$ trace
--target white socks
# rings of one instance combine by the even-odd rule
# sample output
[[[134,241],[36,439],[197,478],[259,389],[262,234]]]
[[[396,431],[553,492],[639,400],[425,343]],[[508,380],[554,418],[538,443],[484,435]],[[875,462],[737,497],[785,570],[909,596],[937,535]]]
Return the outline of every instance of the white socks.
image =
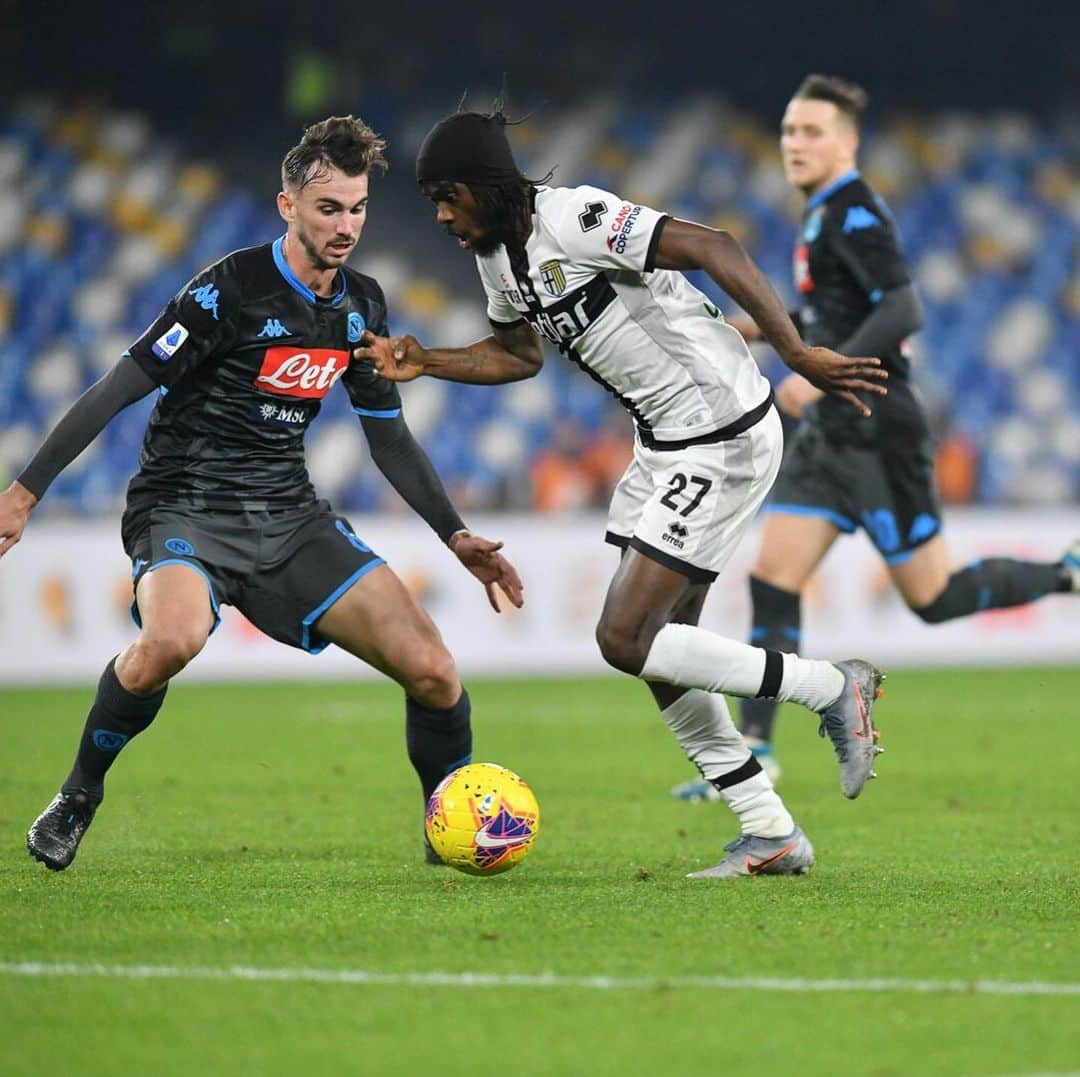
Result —
[[[724,692],[747,698],[757,697],[762,688],[768,665],[767,656],[777,654],[723,637],[696,626],[681,624],[667,624],[656,635],[640,675],[643,680],[656,680],[682,687],[703,689],[712,693]],[[794,654],[782,654],[782,667],[773,659],[774,668],[769,671],[773,683],[769,698],[800,703],[815,711],[821,711],[838,698],[843,690],[843,675],[832,663],[804,658]]]
[[[661,712],[688,757],[707,780],[722,779],[746,766],[752,756],[732,720],[723,696],[700,690],[690,690]],[[718,790],[721,796],[739,818],[743,833],[766,837],[777,837],[789,834],[794,829],[794,823],[767,776],[759,770],[750,776]]]

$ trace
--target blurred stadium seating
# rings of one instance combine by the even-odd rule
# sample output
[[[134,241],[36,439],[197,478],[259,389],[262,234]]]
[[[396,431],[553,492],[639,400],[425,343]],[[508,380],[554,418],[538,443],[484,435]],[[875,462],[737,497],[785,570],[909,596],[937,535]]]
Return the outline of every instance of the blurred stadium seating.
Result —
[[[894,118],[864,139],[862,170],[894,208],[924,301],[927,324],[913,343],[918,378],[942,433],[941,478],[947,497],[989,503],[1059,503],[1080,500],[1080,177],[1068,150],[1077,133],[1043,128],[1022,116],[958,117]],[[282,230],[274,208],[225,180],[212,166],[192,163],[140,116],[36,101],[14,106],[0,125],[0,483],[14,477],[57,416],[111,364],[187,278],[228,250],[271,240]],[[743,240],[781,292],[791,301],[789,258],[799,207],[780,171],[774,130],[710,97],[695,97],[652,109],[599,97],[576,109],[548,110],[514,130],[521,165],[532,176],[557,165],[557,183],[594,183],[683,216],[728,228]],[[494,390],[426,380],[404,388],[408,419],[463,508],[540,507],[549,511],[601,503],[628,447],[629,429],[600,390],[568,365],[552,361],[534,381]],[[392,328],[434,342],[459,345],[488,332],[479,284],[459,252],[447,243],[446,264],[413,264],[398,252],[362,243],[356,265],[380,279],[390,302]],[[42,509],[53,514],[94,514],[119,509],[152,400],[128,409],[58,481]],[[322,493],[357,511],[391,507],[394,497],[366,460],[362,436],[343,393],[331,395],[307,442],[311,473]],[[419,112],[391,134],[396,151],[406,156],[427,124]],[[405,233],[433,227],[420,204],[396,224]],[[780,373],[779,360],[766,354],[760,358],[770,377]],[[695,282],[730,310],[709,279]]]

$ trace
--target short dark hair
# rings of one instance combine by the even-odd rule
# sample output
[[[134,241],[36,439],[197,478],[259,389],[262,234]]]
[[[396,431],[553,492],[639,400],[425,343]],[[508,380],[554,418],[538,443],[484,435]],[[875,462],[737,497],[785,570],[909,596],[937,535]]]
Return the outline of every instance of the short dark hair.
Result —
[[[348,115],[331,117],[306,127],[299,143],[287,152],[282,164],[281,175],[283,188],[298,192],[312,181],[325,175],[330,167],[336,167],[349,176],[359,176],[374,168],[387,169],[387,163],[382,151],[386,148],[387,142],[361,119]]]
[[[809,74],[803,81],[793,95],[793,99],[821,100],[832,103],[843,113],[851,119],[857,129],[861,126],[861,121],[869,102],[869,96],[866,90],[858,84],[837,77],[820,74]]]

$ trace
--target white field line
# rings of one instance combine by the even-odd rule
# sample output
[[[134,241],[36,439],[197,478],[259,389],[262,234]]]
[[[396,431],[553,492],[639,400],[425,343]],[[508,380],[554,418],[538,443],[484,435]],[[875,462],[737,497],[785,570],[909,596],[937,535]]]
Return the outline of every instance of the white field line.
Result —
[[[1080,983],[1027,981],[904,979],[877,978],[861,979],[830,979],[700,976],[647,977],[573,976],[552,974],[507,974],[472,972],[388,972],[342,969],[183,966],[10,962],[0,962],[0,976],[32,978],[67,977],[93,977],[138,980],[184,980],[323,983],[327,984],[475,988],[553,988],[599,990],[640,990],[691,989],[810,993],[835,992],[891,992],[915,994],[965,994],[1007,996],[1080,996]]]

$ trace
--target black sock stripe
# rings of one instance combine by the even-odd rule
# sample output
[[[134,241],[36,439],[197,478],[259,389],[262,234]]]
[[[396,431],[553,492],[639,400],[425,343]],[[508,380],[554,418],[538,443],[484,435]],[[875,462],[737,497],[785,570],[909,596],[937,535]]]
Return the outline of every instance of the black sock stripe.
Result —
[[[777,650],[765,649],[765,665],[761,685],[757,693],[757,698],[767,698],[774,699],[779,695],[783,676],[783,655]]]
[[[757,758],[751,756],[746,762],[736,769],[718,777],[709,780],[718,791],[741,783],[761,772],[762,768]]]

